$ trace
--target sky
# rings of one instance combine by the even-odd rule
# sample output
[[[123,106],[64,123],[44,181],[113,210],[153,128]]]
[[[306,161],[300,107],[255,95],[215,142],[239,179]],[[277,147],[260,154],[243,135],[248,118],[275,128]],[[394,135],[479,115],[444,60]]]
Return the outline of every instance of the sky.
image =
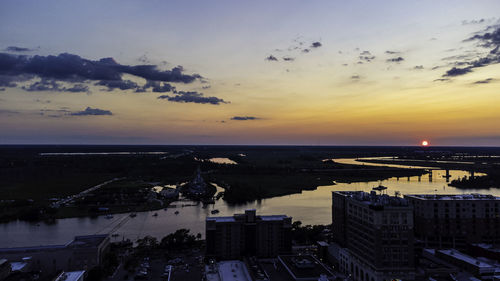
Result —
[[[500,1],[314,1],[277,0],[273,1],[168,1],[108,0],[104,1],[4,0],[0,2],[0,144],[211,144],[332,145],[417,145],[424,139],[437,146],[500,146]]]

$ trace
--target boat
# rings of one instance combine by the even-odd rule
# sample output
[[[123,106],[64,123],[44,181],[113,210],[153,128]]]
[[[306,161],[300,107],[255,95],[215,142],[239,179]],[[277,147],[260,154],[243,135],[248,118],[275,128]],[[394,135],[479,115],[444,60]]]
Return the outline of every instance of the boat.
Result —
[[[129,217],[130,216],[131,217],[135,217],[138,215],[135,213],[130,213]]]
[[[118,234],[114,233],[116,234],[112,234],[112,237],[118,237],[120,235]]]
[[[211,214],[216,214],[220,212],[218,209],[215,209],[211,211]]]
[[[153,215],[154,217],[158,216],[158,213],[154,213]]]
[[[175,214],[178,215],[179,213],[179,211],[175,211]]]

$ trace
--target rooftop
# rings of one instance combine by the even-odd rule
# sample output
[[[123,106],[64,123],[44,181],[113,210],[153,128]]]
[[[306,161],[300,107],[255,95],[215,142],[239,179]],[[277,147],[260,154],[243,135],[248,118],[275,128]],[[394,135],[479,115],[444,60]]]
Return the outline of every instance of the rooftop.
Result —
[[[235,260],[230,261],[223,261],[218,263],[218,268],[219,274],[221,281],[250,281],[252,280],[249,274],[245,264],[241,261]]]
[[[76,281],[80,279],[85,273],[85,271],[73,271],[71,272],[63,272],[53,281]]]
[[[456,259],[460,260],[467,263],[479,268],[490,268],[493,266],[489,264],[481,261],[480,260],[462,253],[456,250],[450,249],[445,249],[443,250],[437,250],[437,252],[441,252],[440,253],[453,258]]]
[[[233,216],[210,217],[206,217],[206,221],[225,222],[232,222],[244,220],[247,216],[255,214],[255,210],[246,210],[248,211],[244,214],[236,214]],[[263,215],[261,216],[255,216],[256,221],[280,221],[290,217],[283,215]]]
[[[319,261],[311,255],[285,255],[283,256],[279,256],[278,258],[283,265],[292,276],[295,280],[302,279],[308,279],[312,278],[317,280],[321,275],[325,275],[330,278],[334,274],[328,269]]]
[[[500,197],[498,197],[491,195],[480,194],[476,193],[471,193],[473,194],[448,194],[450,195],[442,194],[417,194],[405,195],[405,197],[426,200],[500,200]]]
[[[335,191],[332,193],[341,195],[370,206],[398,207],[408,207],[408,202],[405,198],[395,196],[391,196],[384,194],[378,194],[374,191],[369,193],[362,191]]]
[[[73,247],[96,247],[100,245],[108,236],[108,234],[104,234],[100,235],[94,235],[80,236],[76,236],[73,241],[72,241],[66,246]]]
[[[67,247],[77,248],[92,247],[96,247],[105,240],[108,236],[108,234],[103,234],[101,235],[97,235],[77,236],[71,241],[65,245],[50,245],[32,246],[24,247],[4,248],[0,248],[0,253],[5,252],[19,252],[23,251],[25,252],[45,250],[54,250],[63,249]]]

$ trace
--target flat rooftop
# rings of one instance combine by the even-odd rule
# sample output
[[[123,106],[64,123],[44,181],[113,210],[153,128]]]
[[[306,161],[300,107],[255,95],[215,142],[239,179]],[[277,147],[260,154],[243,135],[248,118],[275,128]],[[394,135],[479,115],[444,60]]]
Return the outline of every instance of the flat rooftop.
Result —
[[[500,197],[498,197],[491,195],[473,193],[471,194],[447,194],[449,195],[443,194],[415,194],[405,195],[405,197],[418,199],[425,200],[500,200]]]
[[[82,248],[95,247],[102,243],[108,236],[108,234],[103,234],[101,235],[97,235],[77,236],[71,241],[64,245],[50,245],[32,246],[24,247],[4,248],[0,248],[0,253],[16,252],[20,252],[24,251],[25,252],[47,250],[54,250],[63,249],[68,247],[77,248]]]
[[[235,214],[234,216],[230,216],[212,217],[206,217],[206,221],[225,222],[231,222],[242,221],[236,218],[242,215],[244,218],[244,214]],[[285,215],[263,215],[261,216],[256,216],[256,221],[280,221],[285,219],[289,217]]]
[[[408,201],[404,198],[395,196],[391,196],[384,194],[376,194],[374,190],[370,193],[362,191],[333,191],[334,194],[338,194],[344,196],[361,203],[368,205],[374,206],[395,207],[409,207]]]
[[[63,272],[53,281],[76,281],[80,279],[85,273],[85,271],[73,271],[71,272]]]
[[[107,234],[104,234],[100,235],[94,235],[80,236],[76,236],[73,241],[72,241],[68,244],[67,245],[74,248],[77,247],[96,247],[100,245],[108,236]]]
[[[219,274],[221,281],[252,281],[245,264],[241,261],[235,260],[229,261],[223,261],[218,263],[218,268]]]
[[[458,260],[460,260],[476,267],[481,268],[490,268],[493,266],[489,264],[481,261],[480,260],[462,253],[456,250],[448,249],[444,249],[446,250],[438,250],[436,251],[440,253]]]
[[[334,274],[328,269],[318,260],[311,255],[284,255],[278,257],[279,260],[286,269],[295,280],[302,279],[313,279],[317,280],[321,275],[325,275],[330,278]]]

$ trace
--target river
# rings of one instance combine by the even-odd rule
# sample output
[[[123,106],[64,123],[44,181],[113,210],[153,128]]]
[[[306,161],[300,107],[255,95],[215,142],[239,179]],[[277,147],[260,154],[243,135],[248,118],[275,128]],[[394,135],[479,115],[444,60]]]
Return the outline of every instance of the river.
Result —
[[[300,220],[304,224],[331,224],[331,192],[337,190],[358,190],[369,191],[380,184],[388,187],[387,193],[392,195],[396,191],[406,194],[428,193],[433,194],[460,194],[473,192],[500,196],[500,189],[480,190],[463,190],[448,186],[444,170],[433,170],[432,174],[419,177],[392,178],[381,181],[360,182],[354,183],[338,183],[327,186],[319,186],[316,190],[304,191],[299,194],[295,194],[271,198],[240,205],[228,205],[221,199],[217,200],[215,204],[205,208],[200,204],[184,200],[174,203],[178,207],[154,211],[137,213],[136,217],[131,217],[127,214],[115,214],[112,219],[108,219],[103,216],[96,218],[76,218],[60,219],[52,224],[41,223],[36,224],[20,221],[0,224],[0,232],[3,236],[0,240],[0,247],[9,247],[63,244],[69,242],[75,235],[82,235],[104,233],[113,233],[112,241],[119,241],[126,238],[133,240],[149,235],[153,236],[159,239],[180,228],[189,228],[193,234],[200,233],[204,236],[205,220],[206,216],[212,216],[211,211],[216,209],[220,212],[214,216],[230,216],[248,209],[256,209],[258,214],[285,214],[293,217],[293,221]],[[386,165],[359,162],[351,158],[334,160],[341,163],[380,166],[392,166]],[[469,175],[467,171],[449,170],[449,181]],[[410,167],[402,165],[396,165],[400,167]],[[153,217],[154,212],[159,215]],[[218,191],[223,190],[218,186]],[[482,175],[476,172],[476,176]]]

